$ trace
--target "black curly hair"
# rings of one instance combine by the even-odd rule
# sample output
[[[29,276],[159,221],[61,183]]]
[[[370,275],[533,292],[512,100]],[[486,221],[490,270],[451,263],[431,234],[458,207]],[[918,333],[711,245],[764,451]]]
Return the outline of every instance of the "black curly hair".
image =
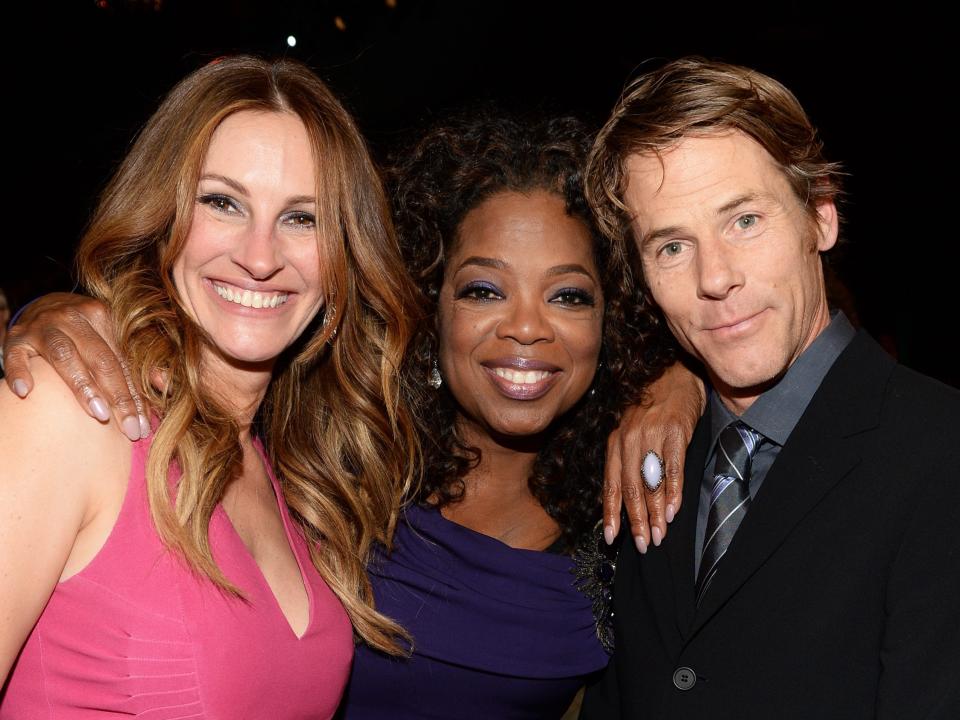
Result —
[[[496,193],[545,190],[564,198],[568,214],[582,221],[590,232],[605,301],[601,363],[590,392],[551,427],[549,438],[539,452],[528,484],[531,492],[560,527],[563,549],[571,552],[599,520],[606,440],[625,405],[640,400],[645,387],[674,359],[674,346],[635,279],[629,263],[637,258],[620,259],[611,253],[609,243],[597,230],[583,191],[583,170],[592,139],[584,124],[572,117],[523,119],[486,107],[452,116],[434,126],[391,165],[388,175],[400,243],[409,269],[420,288],[424,319],[412,349],[410,386],[424,387],[437,353],[437,305],[444,274],[444,263],[457,240],[459,227],[468,212]],[[414,391],[419,408],[425,475],[416,500],[444,505],[462,498],[464,474],[479,461],[479,449],[467,446],[457,432],[457,403],[445,386],[438,391]]]

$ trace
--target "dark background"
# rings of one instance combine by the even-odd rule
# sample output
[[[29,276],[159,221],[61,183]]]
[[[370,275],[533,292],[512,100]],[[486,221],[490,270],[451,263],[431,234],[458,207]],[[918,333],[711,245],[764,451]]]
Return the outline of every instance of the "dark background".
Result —
[[[578,113],[599,126],[627,80],[651,60],[694,53],[750,65],[781,80],[795,92],[820,129],[830,158],[845,163],[849,198],[843,207],[845,246],[832,262],[852,295],[861,322],[905,363],[960,387],[959,364],[952,349],[958,305],[953,261],[957,210],[953,96],[957,90],[951,55],[958,41],[953,27],[939,11],[916,2],[881,11],[879,2],[859,9],[828,2],[692,3],[403,0],[304,1],[76,0],[46,3],[7,5],[4,35],[6,143],[8,154],[8,222],[0,267],[0,282],[14,307],[47,290],[71,288],[71,252],[99,192],[137,130],[175,81],[221,53],[242,52],[296,57],[314,67],[355,113],[378,158],[402,148],[412,132],[448,107],[491,98],[509,107]]]

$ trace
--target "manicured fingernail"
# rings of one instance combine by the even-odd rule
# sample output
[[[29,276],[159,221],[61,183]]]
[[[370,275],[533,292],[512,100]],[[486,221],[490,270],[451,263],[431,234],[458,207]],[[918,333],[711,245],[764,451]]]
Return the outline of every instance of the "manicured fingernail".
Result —
[[[671,523],[675,516],[675,508],[673,504],[668,504],[665,511],[665,515],[667,523]]]
[[[647,550],[647,544],[645,540],[640,536],[636,536],[635,539],[636,546],[640,554],[645,554]]]
[[[95,397],[89,400],[89,407],[91,412],[95,418],[102,422],[107,422],[110,418],[109,410],[105,402],[100,397]]]
[[[125,435],[132,441],[136,441],[140,439],[141,433],[141,429],[139,419],[134,416],[126,416],[121,423],[121,427]]]
[[[653,526],[651,530],[652,539],[654,546],[659,546],[663,538],[663,535],[659,527]]]
[[[25,398],[28,392],[28,388],[26,384],[23,380],[18,379],[13,382],[13,391],[21,398]]]
[[[614,529],[612,525],[605,525],[603,531],[604,539],[607,545],[611,545],[614,541],[615,537],[615,533]]]
[[[143,415],[139,415],[140,439],[144,439],[150,436],[151,429],[150,424],[147,418]]]

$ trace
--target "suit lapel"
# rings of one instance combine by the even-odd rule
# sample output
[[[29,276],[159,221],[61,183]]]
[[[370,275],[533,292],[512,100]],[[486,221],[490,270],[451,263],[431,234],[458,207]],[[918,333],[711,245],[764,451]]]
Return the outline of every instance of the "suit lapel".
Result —
[[[862,332],[839,357],[778,456],[735,536],[710,587],[697,611],[692,632],[699,630],[776,550],[808,512],[845,476],[861,461],[856,443],[849,440],[850,436],[876,426],[885,384],[895,363]]]
[[[669,569],[669,578],[674,590],[674,607],[670,609],[681,636],[685,639],[690,630],[695,611],[694,572],[694,547],[700,488],[702,483],[704,464],[709,451],[711,419],[709,409],[698,423],[686,455],[682,506],[670,528],[662,547],[650,552],[664,556]]]

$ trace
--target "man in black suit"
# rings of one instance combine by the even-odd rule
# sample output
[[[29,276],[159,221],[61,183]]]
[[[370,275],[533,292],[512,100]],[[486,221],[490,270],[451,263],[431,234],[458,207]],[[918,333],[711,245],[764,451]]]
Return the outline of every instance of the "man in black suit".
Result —
[[[821,257],[838,239],[838,167],[824,160],[815,130],[791,92],[769,77],[741,67],[686,58],[669,64],[632,84],[598,137],[589,168],[589,191],[606,233],[638,250],[645,288],[679,342],[704,368],[713,392],[688,452],[682,508],[661,547],[641,555],[627,542],[619,553],[614,589],[615,654],[607,671],[587,690],[581,718],[960,718],[960,393],[899,366],[841,314],[828,311]],[[645,480],[656,484],[656,460],[648,458]]]

